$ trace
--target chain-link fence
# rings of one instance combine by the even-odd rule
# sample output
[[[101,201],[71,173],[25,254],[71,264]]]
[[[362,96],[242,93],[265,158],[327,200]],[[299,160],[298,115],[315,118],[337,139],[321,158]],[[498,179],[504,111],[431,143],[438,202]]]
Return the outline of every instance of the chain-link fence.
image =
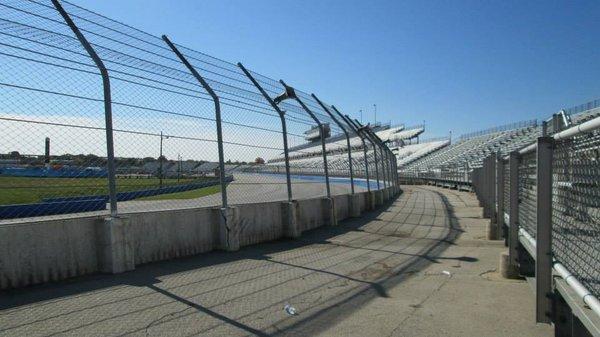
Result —
[[[518,174],[519,180],[519,225],[524,228],[535,238],[537,227],[537,176],[536,153],[533,151],[522,156],[520,161]]]
[[[243,67],[176,44],[167,37],[158,37],[64,1],[8,0],[0,3],[0,60],[3,72],[0,81],[0,124],[3,131],[0,137],[0,219],[83,212],[116,213],[229,205],[334,195],[384,187],[396,183],[391,170],[396,161],[383,143],[378,143],[368,127],[363,127],[314,95],[308,94]]]
[[[554,283],[552,274],[561,276],[590,308],[599,314],[598,299],[600,292],[600,117],[595,117],[580,124],[557,130],[552,136],[539,138],[537,142],[514,152],[507,158],[499,158],[497,164],[503,165],[503,178],[496,181],[504,188],[503,212],[511,216],[508,241],[511,262],[526,275],[531,275],[531,270],[535,269],[536,282],[550,288]],[[489,180],[481,169],[475,169],[472,177],[475,191],[480,199],[485,199],[486,187],[494,181]],[[538,321],[547,321],[543,311],[548,309],[546,294],[537,293]],[[534,259],[534,267],[526,266]],[[515,211],[509,208],[515,206]]]
[[[573,138],[555,142],[553,165],[553,176],[552,239],[554,257],[559,261],[583,284],[597,297],[600,296],[600,131],[596,130],[590,133],[577,136]]]
[[[510,165],[508,160],[506,159],[507,160],[502,160],[503,170],[503,192],[504,196],[503,201],[503,205],[504,213],[506,214],[510,214]],[[502,217],[504,217],[504,214],[501,214]]]

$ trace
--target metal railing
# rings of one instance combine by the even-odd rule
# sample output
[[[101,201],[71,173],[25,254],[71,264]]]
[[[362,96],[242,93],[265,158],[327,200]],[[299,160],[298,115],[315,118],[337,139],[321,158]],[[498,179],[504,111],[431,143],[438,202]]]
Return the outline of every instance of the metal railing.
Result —
[[[483,206],[493,212],[498,212],[498,225],[504,228],[507,235],[510,264],[525,276],[535,277],[536,287],[536,318],[538,322],[550,322],[563,325],[564,321],[558,318],[557,310],[564,316],[564,310],[558,309],[568,295],[559,284],[565,283],[585,307],[581,307],[575,302],[569,303],[568,314],[577,316],[578,321],[589,331],[600,334],[600,301],[600,228],[600,168],[598,155],[600,148],[600,117],[558,132],[551,136],[539,138],[537,142],[512,153],[509,157],[496,159],[503,168],[502,174],[507,175],[501,179],[478,179],[472,180],[479,197],[494,183],[503,194],[504,203],[488,203]],[[558,297],[547,296],[554,292]]]
[[[472,138],[490,134],[505,131],[524,128],[537,126],[537,120],[528,120],[526,121],[522,121],[508,124],[479,131],[474,132],[462,135],[459,137],[458,141],[460,141]]]
[[[522,275],[535,280],[536,302],[536,321],[541,322],[552,322],[562,331],[570,331],[565,336],[587,336],[581,329],[585,329],[595,336],[600,334],[600,219],[600,117],[596,117],[570,127],[564,123],[554,123],[552,135],[538,138],[536,142],[528,145],[503,157],[496,153],[484,158],[482,167],[471,168],[459,165],[439,166],[427,172],[413,172],[412,176],[426,182],[449,187],[457,187],[466,181],[477,195],[486,217],[490,218],[490,237],[498,239],[504,235],[509,251],[510,265]]]
[[[177,44],[175,38],[154,36],[66,1],[8,0],[0,3],[0,60],[3,70],[0,95],[0,150],[7,158],[0,158],[0,219],[71,213],[106,214],[107,204],[112,216],[131,212],[211,206],[226,208],[230,205],[335,195],[396,185],[395,158],[369,128],[356,124],[331,105],[290,85],[253,72],[241,64],[230,63]],[[309,139],[305,132],[316,127],[317,136]]]

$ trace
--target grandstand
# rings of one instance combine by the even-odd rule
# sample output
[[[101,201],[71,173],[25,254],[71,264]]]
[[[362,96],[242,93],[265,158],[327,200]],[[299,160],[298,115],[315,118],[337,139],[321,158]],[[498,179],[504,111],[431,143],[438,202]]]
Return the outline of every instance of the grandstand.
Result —
[[[462,183],[462,185],[450,184],[459,187],[471,186],[474,182],[472,176],[475,169],[483,167],[485,158],[495,155],[499,158],[506,158],[510,153],[524,148],[534,143],[540,137],[545,135],[550,136],[567,128],[587,122],[600,116],[600,101],[596,101],[568,109],[564,109],[541,122],[531,120],[514,123],[474,132],[460,136],[456,142],[451,143],[449,139],[439,139],[411,144],[393,150],[397,156],[399,173],[405,182],[414,178],[439,181],[452,181]]]
[[[538,137],[542,135],[542,128],[536,120],[531,120],[507,125],[474,133],[461,136],[458,141],[437,152],[422,156],[416,160],[399,161],[400,170],[406,173],[418,173],[436,171],[450,167],[457,167],[469,169],[482,166],[482,160],[490,154],[495,153],[506,155],[512,151],[520,148],[531,143]]]
[[[450,138],[443,138],[441,139],[434,139],[426,141],[419,143],[406,145],[402,147],[393,148],[392,151],[394,151],[397,157],[399,167],[406,165],[430,154],[449,145],[450,143]]]
[[[322,148],[320,138],[311,137],[310,142],[289,148],[290,169],[293,174],[311,174],[321,172],[323,168]],[[417,146],[416,138],[425,131],[424,125],[407,128],[403,125],[378,124],[373,126],[369,126],[376,135],[392,149],[402,148],[406,146]],[[340,133],[331,135],[326,140],[326,149],[329,171],[331,176],[348,176],[348,148],[345,134]],[[361,139],[357,134],[352,134],[350,140],[353,166],[358,177],[365,177],[366,173],[360,170],[365,161],[365,153]],[[269,159],[264,167],[251,166],[246,169],[247,171],[276,172],[284,172],[284,164],[285,158],[283,152],[279,156]],[[370,150],[367,142],[367,161],[370,167],[374,162],[375,154]],[[315,130],[311,129],[305,133],[311,133]],[[436,142],[438,147],[440,142]],[[406,143],[412,145],[404,145]]]
[[[398,171],[402,177],[431,177],[452,176],[464,181],[470,180],[470,174],[475,168],[482,167],[484,158],[494,154],[503,157],[532,143],[539,137],[545,134],[550,135],[572,125],[576,125],[600,116],[600,108],[586,106],[577,110],[576,108],[564,110],[545,121],[530,120],[499,126],[462,135],[453,144],[449,137],[445,137],[422,140],[418,139],[425,131],[425,125],[410,127],[403,125],[378,124],[368,126],[391,149],[397,159]],[[314,135],[306,138],[306,143],[289,148],[290,170],[292,174],[323,174],[323,157],[320,136],[314,136],[315,128],[311,128],[305,133]],[[330,176],[348,176],[348,150],[345,135],[338,129],[330,128],[328,124],[325,143]],[[366,152],[369,170],[374,172],[375,168],[371,167],[375,160],[369,142],[365,144],[367,151],[363,151],[363,142],[357,134],[350,134],[351,157],[356,177],[366,177],[364,166]],[[275,157],[268,159],[266,165],[249,165],[241,166],[235,171],[242,172],[264,172],[281,173],[285,172],[285,158],[283,153]]]

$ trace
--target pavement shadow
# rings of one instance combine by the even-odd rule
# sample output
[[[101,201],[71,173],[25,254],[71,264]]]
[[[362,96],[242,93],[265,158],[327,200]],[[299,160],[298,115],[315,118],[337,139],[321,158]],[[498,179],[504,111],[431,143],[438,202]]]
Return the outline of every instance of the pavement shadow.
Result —
[[[111,291],[112,287],[126,285],[148,288],[188,307],[217,319],[220,323],[242,330],[247,334],[261,336],[286,334],[311,335],[329,326],[334,322],[351,313],[363,304],[376,297],[387,297],[387,290],[401,282],[418,270],[441,259],[440,254],[458,238],[462,231],[454,214],[454,208],[443,193],[433,190],[428,190],[436,195],[443,202],[444,215],[448,220],[448,229],[444,236],[433,239],[413,233],[407,235],[416,241],[425,240],[432,243],[415,253],[366,247],[367,243],[350,240],[343,243],[336,242],[333,238],[353,231],[374,237],[385,236],[399,242],[407,237],[395,237],[370,229],[366,229],[364,225],[378,221],[382,215],[389,212],[391,203],[377,211],[366,213],[360,219],[349,219],[334,227],[322,227],[303,233],[301,238],[294,240],[283,240],[246,247],[235,253],[229,253],[216,251],[191,257],[154,263],[138,266],[135,271],[118,275],[95,275],[76,278],[71,280],[8,291],[0,293],[0,311],[38,302],[40,306],[49,305],[64,298],[73,299],[93,291],[95,296],[101,296],[102,291]],[[346,280],[357,286],[351,287],[341,296],[326,299],[320,303],[319,308],[305,316],[289,318],[273,323],[270,327],[259,329],[242,323],[243,318],[263,309],[259,309],[242,317],[231,318],[189,299],[205,294],[204,290],[184,297],[177,294],[177,289],[161,286],[161,277],[184,272],[236,262],[242,260],[254,260],[277,265],[289,270],[298,269],[314,274],[325,275],[336,280]],[[343,247],[361,254],[367,254],[374,251],[394,255],[402,255],[406,257],[402,264],[395,266],[384,275],[374,280],[366,280],[353,274],[336,273],[326,268],[317,268],[293,262],[293,259],[272,259],[273,254],[305,247],[313,245],[321,245],[331,253],[335,247]],[[475,258],[463,256],[442,258],[466,262],[477,262]],[[256,290],[255,293],[277,287],[280,283]],[[56,315],[51,318],[66,316],[71,312],[67,311]],[[395,225],[394,219],[384,220],[387,225]],[[101,318],[91,324],[121,316]],[[231,272],[232,276],[243,271],[234,268]],[[221,274],[214,278],[215,282],[220,278],[227,277],[227,274]],[[334,257],[334,253],[318,258],[322,259]],[[416,215],[423,215],[424,210],[418,211],[412,210]],[[249,279],[242,281],[250,284],[258,280]],[[435,226],[419,224],[420,226],[433,228]],[[209,333],[212,328],[198,332]],[[182,286],[189,286],[195,283],[191,282]],[[212,278],[203,278],[202,283]],[[245,293],[238,298],[250,295]],[[123,315],[136,313],[132,311]],[[16,324],[11,329],[20,325]],[[328,286],[324,284],[318,287]]]
[[[324,309],[319,310],[287,327],[276,332],[271,336],[303,336],[316,334],[326,329],[335,323],[350,315],[362,306],[378,296],[380,293],[372,288],[364,288],[343,299],[333,299],[326,305]],[[456,241],[460,236],[463,231],[460,227],[458,219],[455,215],[455,209],[446,196],[438,191],[434,190],[429,190],[440,198],[445,207],[449,221],[449,230],[446,235],[427,248],[417,254],[403,265],[396,268],[390,276],[384,277],[374,282],[385,291],[399,284],[407,279],[419,270],[425,269],[429,265],[433,263],[437,263],[436,259],[443,259],[439,255]],[[460,257],[446,257],[446,259],[456,260],[466,262],[477,262],[478,258],[462,256]]]

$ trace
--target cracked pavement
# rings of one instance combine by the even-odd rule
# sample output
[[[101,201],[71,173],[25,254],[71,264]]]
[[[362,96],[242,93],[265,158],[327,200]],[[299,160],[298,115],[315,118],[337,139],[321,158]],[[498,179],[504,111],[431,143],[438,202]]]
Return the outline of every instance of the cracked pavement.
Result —
[[[546,336],[552,331],[548,326],[535,326],[533,315],[533,295],[525,281],[503,280],[494,273],[500,253],[504,248],[502,242],[484,240],[487,220],[481,218],[481,210],[472,194],[426,186],[405,186],[403,195],[378,212],[368,213],[362,218],[345,221],[336,227],[324,227],[305,233],[297,240],[286,240],[246,247],[235,253],[214,252],[193,257],[144,265],[131,272],[119,275],[98,275],[57,283],[0,293],[0,336],[268,336],[272,335],[369,336]],[[282,309],[287,302],[298,310],[298,315],[290,316]]]

